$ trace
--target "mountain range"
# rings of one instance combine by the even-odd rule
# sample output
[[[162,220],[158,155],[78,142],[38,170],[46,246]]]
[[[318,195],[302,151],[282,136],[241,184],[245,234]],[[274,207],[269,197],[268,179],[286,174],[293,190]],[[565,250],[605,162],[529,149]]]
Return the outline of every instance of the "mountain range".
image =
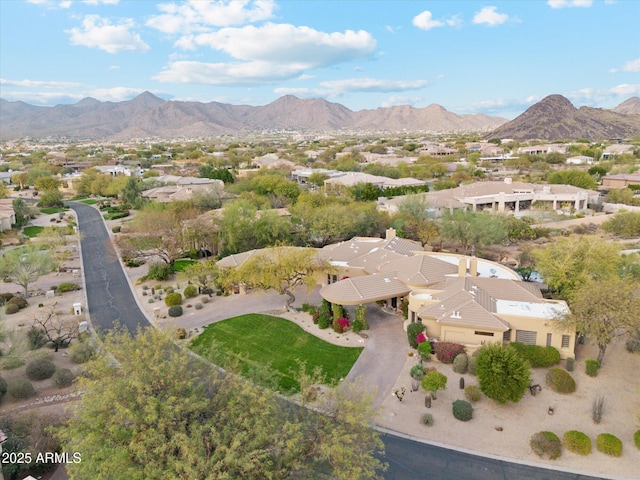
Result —
[[[284,96],[265,106],[234,105],[215,102],[205,103],[164,100],[146,91],[131,100],[120,102],[101,102],[93,98],[86,98],[75,104],[50,107],[35,106],[20,101],[10,102],[0,98],[0,140],[10,140],[28,137],[39,138],[57,136],[75,139],[110,140],[127,140],[135,138],[192,138],[286,129],[313,132],[327,131],[452,132],[475,131],[491,131],[488,137],[552,140],[570,138],[586,138],[594,140],[626,137],[640,134],[640,98],[633,97],[610,111],[581,106],[578,110],[564,97],[557,95],[547,97],[510,122],[506,119],[479,114],[457,115],[436,104],[419,109],[407,105],[367,110],[353,111],[342,105],[321,99],[301,99],[290,95]]]

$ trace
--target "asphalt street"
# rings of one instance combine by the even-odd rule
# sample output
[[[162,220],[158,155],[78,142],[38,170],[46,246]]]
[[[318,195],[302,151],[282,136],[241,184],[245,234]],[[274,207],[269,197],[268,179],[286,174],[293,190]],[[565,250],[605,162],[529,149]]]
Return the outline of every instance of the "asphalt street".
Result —
[[[109,330],[118,325],[124,326],[133,334],[141,327],[150,327],[150,323],[138,306],[114,248],[99,210],[91,206],[76,202],[67,203],[76,213],[78,226],[81,233],[81,248],[88,309],[93,327],[97,330]]]

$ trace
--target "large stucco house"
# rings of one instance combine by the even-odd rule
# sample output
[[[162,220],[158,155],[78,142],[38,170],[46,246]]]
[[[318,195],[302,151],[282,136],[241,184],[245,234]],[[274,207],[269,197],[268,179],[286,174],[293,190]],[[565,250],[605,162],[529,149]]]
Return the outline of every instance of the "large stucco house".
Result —
[[[544,299],[536,283],[521,281],[517,273],[503,265],[476,257],[440,252],[427,252],[417,243],[396,236],[392,228],[385,238],[358,237],[318,249],[319,256],[330,263],[334,269],[317,280],[321,283],[320,295],[329,302],[349,306],[380,302],[393,311],[399,309],[403,300],[408,300],[408,318],[405,323],[423,322],[430,340],[462,343],[469,354],[487,342],[518,342],[558,348],[562,358],[574,357],[576,329],[559,331],[552,320],[570,311],[564,301]],[[233,267],[239,265],[257,251],[251,251],[228,257],[217,262],[220,267]]]

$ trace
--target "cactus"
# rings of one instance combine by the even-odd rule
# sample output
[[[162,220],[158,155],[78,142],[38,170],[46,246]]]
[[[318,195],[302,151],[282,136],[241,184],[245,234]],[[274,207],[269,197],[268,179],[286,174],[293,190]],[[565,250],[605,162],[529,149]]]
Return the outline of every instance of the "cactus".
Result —
[[[461,377],[460,380],[459,385],[461,390],[464,390],[465,386],[465,382],[463,377]]]
[[[425,397],[425,407],[427,408],[431,408],[431,402],[432,398],[430,394],[427,394]]]

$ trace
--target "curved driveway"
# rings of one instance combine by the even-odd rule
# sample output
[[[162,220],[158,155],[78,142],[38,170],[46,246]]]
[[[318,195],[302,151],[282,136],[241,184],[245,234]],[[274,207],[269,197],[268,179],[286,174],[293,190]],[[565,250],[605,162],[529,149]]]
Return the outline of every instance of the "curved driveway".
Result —
[[[80,241],[82,256],[82,265],[86,290],[88,310],[93,326],[96,330],[108,330],[119,324],[125,327],[133,334],[141,327],[152,326],[149,321],[139,308],[127,278],[123,270],[116,252],[112,244],[100,211],[91,206],[76,202],[69,202],[68,205],[76,212],[79,229],[81,233]]]
[[[69,206],[76,211],[81,237],[81,247],[88,308],[94,328],[101,330],[109,330],[119,323],[133,333],[140,327],[152,326],[139,307],[111,241],[100,212],[96,208],[77,202],[69,202]],[[386,434],[382,437],[386,450],[384,459],[390,466],[384,477],[391,480],[439,479],[465,480],[524,479],[595,480],[595,477],[512,463],[503,460],[478,456],[409,439],[391,434]],[[397,361],[398,355],[391,355],[399,348],[405,350],[404,335],[397,336],[398,325],[373,310],[367,312],[371,322],[376,324],[376,330],[394,329],[395,334],[389,333],[388,338],[399,341],[402,345],[391,345],[383,340],[386,335],[377,335],[377,343],[372,345],[373,337],[363,354],[370,358],[357,364],[347,378],[365,376],[383,391],[389,388],[390,377],[371,368],[372,363],[394,370],[396,366],[388,363]],[[404,362],[404,358],[400,355],[400,361]]]

